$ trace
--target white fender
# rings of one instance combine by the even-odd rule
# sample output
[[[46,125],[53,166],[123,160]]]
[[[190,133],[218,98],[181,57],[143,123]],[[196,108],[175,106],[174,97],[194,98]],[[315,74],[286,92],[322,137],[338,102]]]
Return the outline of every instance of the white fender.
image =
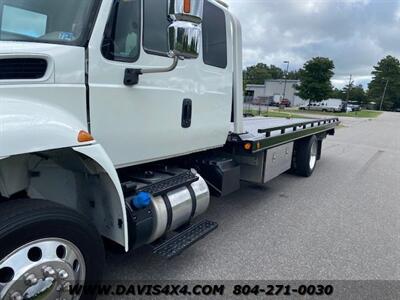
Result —
[[[57,149],[77,146],[82,144],[77,141],[78,134],[82,130],[87,130],[87,125],[83,123],[71,114],[55,107],[31,101],[12,99],[5,99],[0,97],[0,157]]]
[[[101,145],[96,144],[87,146],[72,148],[77,152],[83,154],[92,159],[100,165],[108,175],[112,181],[115,188],[114,199],[110,199],[112,206],[112,214],[114,215],[114,219],[121,219],[123,222],[122,232],[117,236],[113,236],[113,240],[117,241],[119,243],[124,246],[126,251],[130,250],[129,249],[128,236],[128,231],[127,216],[125,206],[125,202],[121,185],[118,175],[114,166],[111,160]]]
[[[31,101],[16,99],[5,99],[0,97],[0,160],[9,157],[25,154],[65,148],[71,148],[75,151],[85,155],[95,161],[107,174],[110,180],[112,186],[108,186],[110,193],[110,209],[114,220],[121,219],[123,223],[122,229],[110,229],[109,237],[125,247],[128,252],[128,229],[124,198],[120,182],[115,168],[111,160],[103,148],[94,141],[83,143],[78,142],[78,135],[81,130],[87,130],[87,125],[66,111],[52,106]]]

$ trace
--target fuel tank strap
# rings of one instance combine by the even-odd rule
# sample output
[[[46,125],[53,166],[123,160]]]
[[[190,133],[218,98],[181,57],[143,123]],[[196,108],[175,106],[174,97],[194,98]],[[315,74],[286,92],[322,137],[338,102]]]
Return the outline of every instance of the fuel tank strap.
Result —
[[[170,229],[172,224],[173,214],[171,203],[169,199],[168,195],[164,194],[162,197],[164,201],[166,207],[167,213],[167,222],[166,231],[167,233]]]
[[[194,216],[196,212],[197,208],[197,198],[195,192],[190,184],[186,186],[190,194],[192,202],[192,209],[190,218],[191,220]]]

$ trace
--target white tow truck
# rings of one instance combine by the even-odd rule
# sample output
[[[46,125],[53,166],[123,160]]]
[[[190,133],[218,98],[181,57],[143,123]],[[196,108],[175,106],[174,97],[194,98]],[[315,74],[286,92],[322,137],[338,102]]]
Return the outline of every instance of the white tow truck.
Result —
[[[311,176],[321,155],[322,142],[328,134],[334,134],[339,119],[297,119],[243,118],[242,53],[241,27],[236,17],[230,13],[226,4],[216,0],[0,0],[0,299],[71,299],[68,289],[75,283],[93,283],[101,280],[105,242],[120,245],[126,252],[150,243],[156,253],[170,259],[218,227],[216,222],[197,218],[209,207],[210,195],[225,196],[239,189],[241,180],[262,184],[289,170],[303,176]]]

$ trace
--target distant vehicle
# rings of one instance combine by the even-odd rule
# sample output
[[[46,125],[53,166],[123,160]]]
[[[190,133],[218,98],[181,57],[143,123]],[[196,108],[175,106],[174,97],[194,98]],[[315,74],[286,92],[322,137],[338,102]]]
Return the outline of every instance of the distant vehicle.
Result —
[[[324,100],[320,102],[312,102],[307,105],[303,105],[298,108],[301,110],[308,110],[326,112],[341,112],[343,108],[343,101],[339,99],[327,99],[329,100]]]
[[[283,99],[282,101],[281,99],[279,106],[289,107],[291,106],[291,102],[287,99]]]
[[[311,108],[312,104],[304,104],[306,105],[301,105],[299,108],[299,110],[311,110]]]
[[[361,110],[361,106],[356,104],[348,104],[347,106],[349,109],[350,107],[352,111],[359,111]]]

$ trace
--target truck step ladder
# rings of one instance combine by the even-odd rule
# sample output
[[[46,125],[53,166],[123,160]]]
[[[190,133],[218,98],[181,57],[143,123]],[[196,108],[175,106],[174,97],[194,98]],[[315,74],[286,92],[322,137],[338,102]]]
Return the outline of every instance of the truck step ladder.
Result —
[[[160,195],[165,194],[182,186],[190,185],[190,184],[199,180],[199,178],[189,170],[185,171],[172,177],[146,186],[138,190],[138,192],[147,192],[151,194],[155,197]]]
[[[193,225],[181,232],[177,234],[170,239],[162,243],[154,248],[153,253],[166,258],[170,259],[181,254],[184,250],[188,248],[195,243],[200,240],[213,231],[218,227],[217,223],[212,221],[205,220]]]

